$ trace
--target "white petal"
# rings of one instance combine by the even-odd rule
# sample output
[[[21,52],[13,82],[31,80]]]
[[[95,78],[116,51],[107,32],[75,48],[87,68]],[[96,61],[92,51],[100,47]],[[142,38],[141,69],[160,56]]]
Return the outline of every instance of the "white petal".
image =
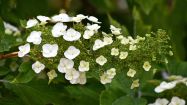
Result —
[[[56,15],[51,18],[53,22],[70,22],[71,21],[71,17],[70,17],[66,14],[64,13],[60,13],[62,14]]]
[[[58,37],[65,34],[66,32],[67,26],[62,23],[57,23],[53,26],[52,30],[52,34],[54,37]]]
[[[18,53],[18,57],[22,57],[29,53],[30,51],[30,44],[26,43],[28,44],[23,45],[18,47],[19,51]]]
[[[28,37],[27,38],[27,42],[32,42],[32,43],[37,45],[41,43],[42,38],[41,37],[41,31],[32,31]]]
[[[36,61],[33,65],[32,63],[32,68],[36,73],[40,73],[45,67],[45,65],[38,61]]]
[[[26,28],[30,28],[38,24],[38,21],[35,19],[29,19],[27,22],[27,24]]]
[[[65,72],[69,69],[72,69],[74,65],[74,62],[72,60],[64,58],[62,58],[61,57],[60,62],[58,66],[58,71],[62,73],[67,73]]]
[[[42,47],[42,52],[43,56],[47,58],[51,57],[55,57],[57,54],[58,49],[58,45],[56,44],[44,44]]]
[[[80,32],[77,31],[71,28],[69,29],[68,29],[64,36],[63,35],[64,40],[69,41],[74,41],[79,40],[81,36]]]
[[[89,16],[87,19],[92,22],[97,23],[102,23],[100,22],[99,22],[97,18],[93,16]]]
[[[69,48],[64,52],[64,56],[69,59],[73,59],[77,57],[80,53],[80,50],[73,46],[69,46]]]

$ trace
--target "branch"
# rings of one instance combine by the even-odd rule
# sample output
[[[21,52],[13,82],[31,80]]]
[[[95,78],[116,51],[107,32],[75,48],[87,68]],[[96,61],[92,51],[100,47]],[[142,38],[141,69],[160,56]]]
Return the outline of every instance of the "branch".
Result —
[[[0,54],[0,60],[3,59],[9,58],[18,57],[18,52],[11,52],[13,53],[5,54]]]

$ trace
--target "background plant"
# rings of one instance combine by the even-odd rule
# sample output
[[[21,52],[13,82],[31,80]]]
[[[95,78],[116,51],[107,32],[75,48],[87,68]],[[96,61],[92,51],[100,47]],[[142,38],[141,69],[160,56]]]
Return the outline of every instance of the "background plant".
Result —
[[[80,105],[89,104],[101,104],[107,105],[114,104],[118,105],[122,104],[135,105],[145,105],[148,103],[152,103],[158,98],[166,98],[170,101],[173,96],[177,96],[186,100],[186,95],[185,91],[179,91],[186,89],[186,86],[182,84],[178,84],[174,89],[163,91],[165,92],[159,94],[154,92],[155,87],[159,85],[160,82],[165,81],[171,81],[163,76],[164,73],[171,75],[180,75],[186,78],[186,45],[185,38],[186,40],[186,13],[180,12],[186,9],[186,1],[184,0],[179,1],[175,0],[121,0],[117,1],[99,0],[75,0],[70,1],[66,0],[62,1],[54,0],[56,1],[36,0],[27,1],[13,0],[0,0],[0,14],[1,18],[0,33],[1,37],[0,51],[2,55],[18,51],[18,46],[23,45],[30,31],[24,29],[24,24],[26,21],[39,15],[50,16],[58,14],[60,9],[64,8],[68,13],[69,15],[74,16],[79,13],[96,16],[102,23],[101,30],[110,33],[109,26],[112,24],[117,27],[122,29],[122,33],[127,36],[132,35],[133,39],[138,35],[144,37],[148,33],[155,32],[161,28],[167,30],[168,35],[170,35],[172,46],[174,53],[174,57],[168,59],[168,63],[164,65],[156,65],[158,69],[153,76],[148,74],[149,81],[145,82],[144,86],[134,90],[130,89],[132,81],[125,76],[128,69],[123,73],[118,73],[111,84],[101,85],[97,79],[89,78],[86,85],[72,85],[64,79],[64,75],[59,75],[48,86],[48,81],[45,73],[38,75],[34,73],[31,67],[33,62],[26,57],[22,59],[18,58],[3,59],[1,62],[0,72],[1,78],[1,95],[0,103],[3,105],[18,105],[22,104],[29,105],[39,105],[52,104],[56,105],[67,104],[72,104],[76,103]],[[3,21],[11,24],[15,26],[20,30],[21,34],[15,34],[15,32],[11,33],[11,35],[7,35],[9,31],[4,29]],[[14,57],[16,53],[14,53],[7,57]],[[153,36],[159,33],[152,33]],[[137,91],[141,89],[141,94]],[[164,57],[161,61],[165,61]],[[147,75],[142,77],[147,77]]]

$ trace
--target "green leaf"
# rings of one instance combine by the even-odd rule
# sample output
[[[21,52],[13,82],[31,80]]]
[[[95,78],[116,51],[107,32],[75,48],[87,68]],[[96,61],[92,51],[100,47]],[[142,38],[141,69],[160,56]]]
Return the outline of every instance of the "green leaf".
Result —
[[[115,101],[114,101],[112,105],[147,105],[147,103],[145,99],[141,99],[140,97],[140,99],[131,97],[129,96],[123,96],[119,98]]]
[[[21,100],[17,97],[16,97],[8,96],[10,97],[6,97],[0,98],[0,105],[23,105]]]
[[[119,97],[129,94],[127,95],[131,95],[133,94],[133,90],[131,88],[130,90],[131,83],[132,85],[132,80],[129,79],[131,78],[128,78],[124,72],[120,72],[122,73],[118,73],[112,81],[112,83],[108,85],[106,85],[107,89],[108,90],[103,91],[101,95],[100,96],[100,104],[103,105],[112,105],[112,104],[116,99],[121,98]]]
[[[3,35],[4,37],[4,29],[5,31],[3,21],[1,17],[0,18],[0,41]]]
[[[118,92],[118,93],[111,90],[105,90],[101,93],[100,98],[100,105],[112,105],[113,102],[120,97],[124,95],[124,93]]]
[[[29,62],[25,62],[21,64],[19,68],[20,73],[16,76],[12,82],[15,83],[26,83],[30,81],[34,78],[35,74],[33,70],[32,69],[31,65],[33,65]]]
[[[5,67],[0,67],[0,76],[2,76],[8,74],[10,71],[11,70]]]
[[[172,75],[181,75],[185,77],[187,77],[187,71],[186,73],[187,67],[187,62],[179,61],[170,61],[168,64],[168,70],[171,76]]]
[[[147,25],[143,22],[140,14],[137,8],[135,6],[133,9],[134,26],[134,35],[138,35],[142,36],[146,34],[146,33],[150,33],[151,31],[151,25]]]
[[[74,85],[56,84],[52,84],[48,85],[48,81],[44,80],[40,80],[36,79],[38,80],[34,80],[28,83],[22,84],[17,83],[19,84],[6,83],[5,85],[9,90],[14,92],[22,101],[23,102],[22,105],[46,105],[50,104],[55,105],[98,105],[99,103],[99,95],[101,91],[103,88],[103,86],[97,82],[97,83],[92,84],[93,82],[90,85],[89,83],[85,85]]]
[[[136,2],[140,5],[141,9],[145,12],[144,13],[148,15],[154,7],[158,2],[160,0],[136,0]]]

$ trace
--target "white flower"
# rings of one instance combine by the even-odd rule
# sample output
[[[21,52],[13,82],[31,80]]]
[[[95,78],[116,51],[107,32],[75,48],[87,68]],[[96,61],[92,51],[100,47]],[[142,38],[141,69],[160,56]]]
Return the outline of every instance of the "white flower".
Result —
[[[126,59],[128,55],[128,52],[122,52],[124,51],[120,52],[120,54],[119,58],[122,59]]]
[[[62,73],[66,73],[66,72],[68,69],[72,69],[74,65],[74,62],[72,60],[64,58],[61,58],[58,66],[58,71]]]
[[[110,29],[112,33],[112,34],[116,35],[120,35],[122,33],[120,31],[122,30],[119,28],[114,27],[116,26],[110,25]]]
[[[159,86],[158,86],[153,90],[157,93],[160,93],[166,90],[167,89],[162,88]]]
[[[168,82],[168,83],[164,81],[162,82],[161,83],[161,84],[155,88],[155,92],[158,93],[160,93],[166,90],[174,88],[176,86],[177,82],[173,81],[174,82]]]
[[[104,45],[109,45],[113,43],[113,41],[112,37],[104,37],[103,41],[104,43]]]
[[[70,83],[73,84],[86,84],[86,80],[87,82],[86,77],[86,73],[84,72],[79,72],[80,75],[79,76],[77,79],[74,79],[70,80]]]
[[[84,39],[89,39],[94,35],[94,31],[90,30],[85,30],[83,36]]]
[[[37,18],[41,23],[40,24],[42,25],[47,23],[48,20],[49,22],[50,18],[49,17],[43,16],[37,16]]]
[[[151,64],[147,61],[145,61],[143,65],[143,67],[145,71],[149,71],[151,67]]]
[[[98,30],[101,26],[98,25],[98,24],[95,24],[91,25],[87,25],[86,27],[87,29],[92,31],[97,32]]]
[[[134,80],[131,86],[131,89],[135,89],[133,88],[139,87],[139,79],[135,80]]]
[[[68,29],[64,36],[63,35],[64,40],[69,41],[74,41],[79,40],[81,36],[80,32],[77,31],[71,28],[69,29]]]
[[[150,105],[168,105],[169,101],[167,99],[163,98],[161,98],[163,99],[160,98],[156,99],[155,103],[151,104],[147,104]]]
[[[130,45],[129,48],[129,50],[136,50],[137,49],[136,45]]]
[[[79,67],[79,71],[84,72],[84,71],[88,71],[89,69],[89,62],[87,62],[83,60],[81,60],[80,63]]]
[[[80,72],[80,75],[78,79],[78,83],[81,84],[86,84],[86,80],[87,82],[86,77],[86,73],[84,72]]]
[[[67,26],[62,23],[58,22],[60,23],[56,23],[53,27],[51,33],[52,31],[52,36],[57,37],[58,37],[65,34],[66,32]]]
[[[47,75],[49,78],[49,84],[51,81],[52,80],[56,77],[57,77],[57,74],[55,70],[52,70],[48,72]]]
[[[30,28],[38,24],[38,21],[35,19],[29,19],[27,22],[27,24],[26,28]]]
[[[118,37],[117,35],[117,39],[121,40],[122,39],[125,37],[123,35],[119,35]]]
[[[4,23],[5,31],[6,34],[13,34],[15,36],[20,35],[20,29],[19,31],[18,27],[15,26],[6,22],[2,22]]]
[[[169,55],[172,56],[173,56],[173,52],[171,51],[169,51]]]
[[[94,51],[99,49],[103,47],[104,47],[104,42],[102,40],[98,39],[96,40],[95,41],[95,42],[93,46],[93,49]]]
[[[180,97],[172,97],[171,102],[167,105],[185,105],[185,100],[183,99],[178,98]]]
[[[132,69],[129,69],[128,73],[127,71],[127,76],[131,77],[135,77],[134,76],[136,73],[136,71]]]
[[[105,73],[101,76],[100,77],[100,82],[103,84],[111,83],[112,81],[112,79],[107,76],[109,75]]]
[[[97,23],[102,23],[100,22],[99,22],[97,18],[93,16],[89,16],[87,19],[92,22]]]
[[[108,76],[108,78],[112,79],[112,77],[113,79],[116,74],[116,69],[114,68],[110,68],[110,69],[106,71],[106,73]]]
[[[77,23],[82,21],[84,19],[88,17],[89,16],[85,16],[81,14],[76,15],[78,16],[72,18],[73,23],[74,22],[78,22]]]
[[[29,53],[30,51],[30,44],[27,43],[27,44],[20,46],[19,46],[18,50],[19,48],[18,57],[22,57]]]
[[[77,57],[80,53],[80,50],[73,46],[69,46],[69,48],[64,52],[64,56],[69,59],[73,59]]]
[[[121,44],[125,45],[129,44],[129,39],[125,37],[124,36],[121,40]]]
[[[38,61],[36,61],[33,65],[32,63],[32,68],[35,72],[36,73],[40,73],[45,67],[45,65]]]
[[[58,15],[56,15],[51,18],[53,22],[70,22],[71,21],[71,17],[69,17],[66,13],[62,13]]]
[[[111,51],[111,55],[116,56],[120,55],[119,54],[119,49],[117,48],[112,48]]]
[[[97,63],[102,66],[107,62],[107,59],[102,55],[97,58],[96,59],[96,63]]]
[[[58,45],[56,44],[44,44],[42,47],[42,52],[43,56],[47,58],[51,57],[55,57],[57,54],[58,49]]]
[[[41,36],[42,32],[40,31],[32,31],[28,37],[27,38],[27,42],[32,42],[32,43],[37,45],[41,43],[42,39]]]
[[[73,68],[68,70],[67,69],[65,76],[66,79],[69,80],[77,79],[80,75],[78,71]]]

